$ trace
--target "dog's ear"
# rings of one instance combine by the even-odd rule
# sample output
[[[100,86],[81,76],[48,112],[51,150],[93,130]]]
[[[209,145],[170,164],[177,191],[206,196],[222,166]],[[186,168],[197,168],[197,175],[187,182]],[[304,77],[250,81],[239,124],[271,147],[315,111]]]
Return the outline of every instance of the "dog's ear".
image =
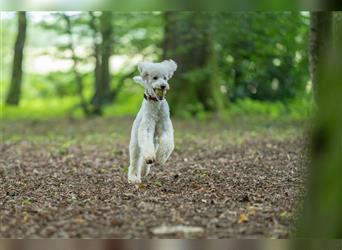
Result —
[[[147,68],[150,63],[151,62],[146,61],[142,61],[138,63],[138,69],[140,73],[140,75],[144,75],[144,72],[145,74]]]
[[[133,80],[137,83],[145,87],[145,83],[141,76],[136,76],[132,78],[134,79]]]
[[[177,64],[172,60],[170,59],[168,60],[164,60],[162,63],[166,66],[168,71],[167,74],[167,78],[170,79],[173,75],[177,68]]]

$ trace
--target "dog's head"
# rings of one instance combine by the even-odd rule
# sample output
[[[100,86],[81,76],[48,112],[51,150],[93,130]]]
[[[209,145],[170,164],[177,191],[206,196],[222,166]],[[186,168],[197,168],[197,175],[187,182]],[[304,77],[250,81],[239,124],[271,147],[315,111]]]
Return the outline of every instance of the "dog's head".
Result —
[[[159,63],[154,63],[147,61],[143,61],[138,64],[138,69],[140,73],[140,76],[134,77],[134,80],[139,83],[144,85],[147,90],[148,91],[152,89],[159,99],[164,99],[166,92],[170,89],[168,81],[173,75],[177,68],[176,63],[172,60],[165,60]]]

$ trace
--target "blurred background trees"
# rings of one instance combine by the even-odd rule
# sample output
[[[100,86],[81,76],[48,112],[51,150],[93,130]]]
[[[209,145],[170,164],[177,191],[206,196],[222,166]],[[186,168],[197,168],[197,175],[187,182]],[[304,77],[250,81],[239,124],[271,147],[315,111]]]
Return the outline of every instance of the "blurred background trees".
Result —
[[[222,20],[225,30],[219,30],[222,32],[217,32],[222,46],[220,54],[227,57],[221,57],[222,68],[228,69],[227,76],[229,80],[228,86],[230,87],[229,96],[231,100],[248,97],[259,100],[267,100],[271,101],[280,100],[284,100],[303,94],[308,83],[307,62],[308,18],[304,13],[294,12],[285,12],[281,13],[267,12],[263,13],[253,12],[246,12],[242,13],[222,13]]]
[[[168,96],[173,115],[183,117],[201,116],[206,114],[219,113],[235,109],[247,111],[258,107],[274,113],[291,112],[291,102],[302,112],[309,105],[311,96],[311,85],[308,69],[308,52],[309,16],[307,12],[160,12],[28,12],[27,17],[30,23],[23,62],[25,78],[22,91],[5,76],[2,83],[5,90],[1,95],[16,96],[21,96],[27,110],[31,105],[38,109],[54,104],[61,114],[86,115],[130,115],[136,112],[142,99],[142,89],[130,79],[137,73],[136,64],[141,60],[161,60],[165,58],[173,58],[179,65],[178,70],[171,82],[171,89]],[[15,17],[19,13],[7,12],[1,17],[5,27],[1,35],[6,38],[4,44],[4,73],[8,75],[8,65],[13,61],[13,39],[18,35],[18,40],[23,40],[24,32],[18,32],[14,28],[16,22]],[[13,65],[14,77],[20,79],[19,65]],[[270,109],[262,103],[275,103]],[[11,115],[11,108],[6,108],[5,113]]]
[[[178,65],[178,69],[177,73],[172,81],[172,90],[169,96],[169,100],[175,113],[189,113],[193,115],[200,111],[218,111],[223,108],[226,98],[220,89],[219,74],[217,67],[216,52],[214,48],[214,40],[213,19],[215,15],[201,12],[169,12],[164,13],[165,22],[164,26],[163,59],[171,58],[176,61]]]

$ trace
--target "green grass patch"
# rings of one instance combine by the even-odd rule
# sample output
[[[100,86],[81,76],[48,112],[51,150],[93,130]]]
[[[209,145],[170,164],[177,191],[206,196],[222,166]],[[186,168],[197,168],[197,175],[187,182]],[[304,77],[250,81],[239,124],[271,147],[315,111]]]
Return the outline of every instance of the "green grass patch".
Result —
[[[268,102],[249,99],[242,99],[230,104],[226,109],[218,113],[214,114],[202,111],[197,113],[195,117],[190,114],[186,115],[182,114],[171,114],[175,117],[187,120],[194,119],[204,121],[217,117],[230,121],[238,117],[255,117],[255,120],[306,120],[312,116],[313,112],[313,103],[310,95],[293,99],[286,102]],[[79,105],[79,97],[75,96],[69,96],[65,97],[33,98],[23,98],[18,106],[8,106],[0,103],[1,115],[4,120],[42,120],[67,117],[80,118],[85,117]],[[135,116],[140,108],[142,100],[142,89],[133,85],[132,88],[128,88],[122,91],[118,96],[115,102],[104,107],[103,117],[114,117]]]
[[[19,119],[33,120],[37,119],[42,120],[54,118],[66,117],[72,108],[78,104],[78,98],[74,97],[65,97],[63,98],[46,98],[28,99],[24,99],[21,101],[19,106],[10,106],[1,104],[2,116],[4,120],[21,120]]]
[[[243,99],[239,100],[235,103],[232,103],[228,109],[224,113],[227,117],[243,115],[244,116],[256,116],[263,117],[271,119],[278,119],[284,117],[290,119],[296,120],[307,119],[311,117],[313,113],[313,102],[311,96],[306,96],[302,97],[298,97],[294,99],[289,100],[286,102],[281,102],[279,101],[275,102],[271,102],[261,101],[249,99]]]

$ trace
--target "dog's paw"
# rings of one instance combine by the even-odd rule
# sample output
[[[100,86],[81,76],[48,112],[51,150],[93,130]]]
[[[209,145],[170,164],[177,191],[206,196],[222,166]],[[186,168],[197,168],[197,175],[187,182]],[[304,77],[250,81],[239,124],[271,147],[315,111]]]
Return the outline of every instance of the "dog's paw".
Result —
[[[151,164],[155,163],[156,159],[156,154],[153,152],[145,152],[147,153],[143,154],[143,158],[145,163],[149,165],[150,164]]]
[[[141,183],[141,179],[138,177],[133,175],[129,175],[131,176],[128,176],[128,182],[132,184],[140,184]]]
[[[155,157],[148,157],[144,158],[145,163],[149,165],[150,164],[151,164],[155,163],[156,159],[155,161]]]

